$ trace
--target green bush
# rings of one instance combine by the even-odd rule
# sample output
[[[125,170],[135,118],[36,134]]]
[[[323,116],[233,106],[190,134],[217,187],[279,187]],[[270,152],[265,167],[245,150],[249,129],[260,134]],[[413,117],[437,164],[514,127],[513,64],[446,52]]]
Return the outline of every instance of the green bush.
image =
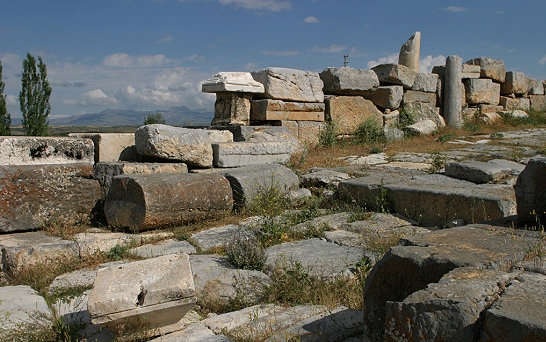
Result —
[[[368,118],[360,124],[355,131],[355,142],[359,144],[364,144],[385,143],[386,139],[384,134],[382,122],[375,118]]]
[[[144,125],[155,124],[166,124],[166,121],[161,112],[157,112],[155,113],[151,113],[146,116],[143,123]]]
[[[334,122],[330,121],[331,122],[326,122],[323,129],[321,129],[319,136],[319,145],[323,146],[330,147],[334,146],[336,144],[337,138],[336,128]]]

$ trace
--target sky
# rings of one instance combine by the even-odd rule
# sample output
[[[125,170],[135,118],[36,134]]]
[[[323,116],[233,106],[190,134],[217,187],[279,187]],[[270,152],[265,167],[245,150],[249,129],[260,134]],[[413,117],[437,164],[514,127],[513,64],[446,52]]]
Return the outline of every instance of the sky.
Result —
[[[215,94],[201,93],[201,83],[219,71],[251,71],[271,67],[283,67],[320,72],[328,67],[342,67],[346,54],[349,67],[367,69],[381,63],[396,63],[401,45],[416,31],[421,31],[421,72],[430,72],[433,65],[443,65],[448,55],[460,55],[463,61],[482,56],[503,60],[508,71],[520,71],[533,78],[546,80],[546,23],[546,1],[541,0],[220,0],[14,0],[3,3],[0,13],[0,60],[2,64],[8,108],[13,118],[20,117],[18,95],[21,89],[22,62],[27,53],[41,57],[47,66],[48,79],[53,90],[50,101],[52,107],[51,118],[99,112],[108,108],[153,111],[176,106],[208,110],[213,117]]]

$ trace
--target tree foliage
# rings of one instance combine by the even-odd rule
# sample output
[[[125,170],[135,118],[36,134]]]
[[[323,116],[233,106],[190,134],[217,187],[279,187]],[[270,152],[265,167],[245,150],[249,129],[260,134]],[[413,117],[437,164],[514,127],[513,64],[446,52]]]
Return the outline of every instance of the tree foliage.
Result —
[[[47,119],[51,110],[49,100],[52,90],[47,79],[47,71],[45,63],[39,55],[37,65],[36,59],[28,52],[26,58],[23,62],[22,85],[22,89],[19,95],[19,99],[23,122],[23,128],[25,135],[34,136],[41,136],[48,135],[48,129],[49,123]]]
[[[11,127],[11,115],[7,112],[6,97],[4,94],[5,83],[2,80],[2,74],[3,68],[0,60],[0,136],[6,136],[11,134],[10,125]]]
[[[167,122],[166,121],[161,112],[157,111],[156,113],[151,113],[146,116],[143,123],[144,125],[155,124],[164,124]]]

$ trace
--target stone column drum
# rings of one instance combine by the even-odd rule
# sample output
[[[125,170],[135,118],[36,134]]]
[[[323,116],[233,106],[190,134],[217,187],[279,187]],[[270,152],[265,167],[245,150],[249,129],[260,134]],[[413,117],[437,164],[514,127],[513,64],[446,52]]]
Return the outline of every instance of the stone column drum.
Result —
[[[455,55],[452,55],[447,58],[444,79],[445,86],[444,91],[444,117],[447,125],[453,127],[457,128],[462,126],[462,110],[461,89],[462,61],[460,57]]]

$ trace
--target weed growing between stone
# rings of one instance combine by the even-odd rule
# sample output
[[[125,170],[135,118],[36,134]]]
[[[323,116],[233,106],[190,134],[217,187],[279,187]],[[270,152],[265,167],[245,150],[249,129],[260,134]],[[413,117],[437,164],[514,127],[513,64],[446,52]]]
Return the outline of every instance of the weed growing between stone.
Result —
[[[428,170],[427,169],[428,173],[436,173],[446,166],[445,165],[447,160],[445,156],[438,152],[436,152],[432,154],[432,159],[431,164]]]
[[[85,217],[70,220],[58,218],[51,218],[47,220],[41,225],[40,229],[47,235],[59,237],[63,239],[72,239],[74,235],[85,232],[92,227],[90,219]]]
[[[237,268],[251,270],[263,270],[265,266],[267,258],[264,247],[262,247],[255,234],[248,232],[237,232],[235,235],[225,247],[225,252],[228,262]]]
[[[377,119],[373,118],[369,118],[359,124],[354,134],[354,142],[358,144],[369,144],[386,143],[386,138],[383,129],[383,124]]]
[[[331,147],[335,145],[337,141],[337,130],[333,121],[330,121],[325,123],[325,124],[321,130],[319,136],[319,145],[329,147]]]

